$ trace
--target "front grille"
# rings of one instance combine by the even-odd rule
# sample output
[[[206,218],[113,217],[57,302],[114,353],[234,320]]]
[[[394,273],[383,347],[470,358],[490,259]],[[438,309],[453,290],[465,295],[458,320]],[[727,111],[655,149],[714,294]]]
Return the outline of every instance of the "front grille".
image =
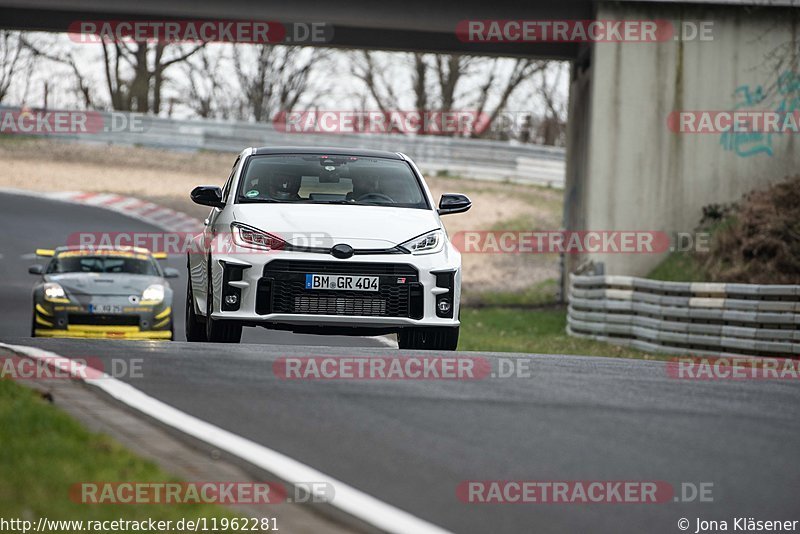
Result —
[[[418,280],[418,272],[414,267],[404,264],[343,262],[293,262],[279,260],[268,263],[264,268],[263,277],[259,282],[255,310],[261,315],[270,313],[386,317],[405,317],[420,318],[422,314],[422,293]],[[305,283],[305,274],[326,274],[380,276],[379,290],[375,292],[336,290],[306,290]]]
[[[268,276],[268,272],[277,272],[329,274],[381,275],[417,276],[418,272],[413,266],[406,264],[384,263],[353,262],[345,261],[332,262],[298,261],[276,260],[266,264],[264,268],[264,276]]]
[[[379,298],[366,298],[360,297],[350,298],[346,297],[302,296],[294,296],[294,312],[304,314],[339,315],[378,316],[387,316],[387,311],[386,300]]]
[[[136,315],[122,315],[102,314],[70,313],[68,316],[68,323],[74,325],[91,325],[114,326],[139,326],[139,317]]]

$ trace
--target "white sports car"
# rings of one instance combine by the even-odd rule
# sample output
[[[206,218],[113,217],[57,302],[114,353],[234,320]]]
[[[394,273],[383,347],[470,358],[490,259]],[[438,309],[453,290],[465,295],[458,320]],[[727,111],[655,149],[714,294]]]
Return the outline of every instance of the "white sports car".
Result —
[[[276,147],[245,149],[236,159],[225,187],[199,186],[190,193],[195,203],[212,207],[203,233],[195,238],[195,246],[188,256],[189,277],[186,312],[187,341],[240,342],[243,325],[310,333],[345,335],[375,335],[396,332],[400,348],[455,350],[458,341],[461,274],[461,256],[448,239],[439,215],[468,211],[472,202],[461,194],[444,194],[437,208],[417,166],[404,154],[360,149]]]

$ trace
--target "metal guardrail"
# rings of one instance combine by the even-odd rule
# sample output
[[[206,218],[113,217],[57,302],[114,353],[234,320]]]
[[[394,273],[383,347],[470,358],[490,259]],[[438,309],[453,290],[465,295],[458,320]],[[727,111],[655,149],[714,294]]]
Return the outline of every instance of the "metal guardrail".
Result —
[[[49,137],[67,138],[76,141],[131,145],[178,150],[205,150],[237,152],[248,146],[320,146],[365,148],[407,153],[428,175],[443,174],[477,179],[542,185],[557,188],[563,188],[565,179],[565,150],[559,147],[514,144],[510,142],[436,136],[417,136],[397,134],[300,134],[277,131],[272,124],[199,119],[183,120],[120,112],[92,112],[103,116],[105,130],[88,134],[48,134]],[[136,132],[127,127],[136,118]],[[2,108],[11,112],[16,108]]]
[[[585,276],[571,275],[567,332],[571,335],[596,339],[652,352],[725,356],[749,356],[800,357],[800,285],[761,285],[718,283],[689,283],[667,282],[624,276]]]

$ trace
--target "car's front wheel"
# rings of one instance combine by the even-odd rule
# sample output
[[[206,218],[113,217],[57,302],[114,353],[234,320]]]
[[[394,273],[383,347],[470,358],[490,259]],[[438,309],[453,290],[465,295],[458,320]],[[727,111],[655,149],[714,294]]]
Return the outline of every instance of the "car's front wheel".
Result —
[[[208,283],[205,325],[205,330],[207,341],[221,343],[238,343],[241,341],[242,329],[241,323],[229,320],[216,320],[212,318],[213,308],[213,286],[211,274],[209,271]]]
[[[185,333],[187,342],[200,342],[207,341],[204,323],[200,320],[195,311],[194,300],[191,281],[190,279],[187,284],[186,299],[185,324]]]
[[[398,345],[400,349],[435,350],[455,351],[457,346],[459,335],[459,327],[414,327],[412,328],[403,328],[398,333]]]

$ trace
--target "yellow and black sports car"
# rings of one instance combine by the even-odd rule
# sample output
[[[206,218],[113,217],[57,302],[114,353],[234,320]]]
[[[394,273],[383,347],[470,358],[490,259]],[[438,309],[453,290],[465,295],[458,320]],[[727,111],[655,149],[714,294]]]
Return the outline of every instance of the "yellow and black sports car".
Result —
[[[31,274],[41,275],[41,280],[34,286],[31,335],[35,337],[76,337],[138,339],[174,339],[172,310],[173,291],[165,279],[178,277],[178,270],[169,268],[162,269],[156,260],[166,257],[140,248],[81,248],[61,247],[54,250],[38,249],[36,255],[51,258],[47,265],[33,265],[28,269]]]

